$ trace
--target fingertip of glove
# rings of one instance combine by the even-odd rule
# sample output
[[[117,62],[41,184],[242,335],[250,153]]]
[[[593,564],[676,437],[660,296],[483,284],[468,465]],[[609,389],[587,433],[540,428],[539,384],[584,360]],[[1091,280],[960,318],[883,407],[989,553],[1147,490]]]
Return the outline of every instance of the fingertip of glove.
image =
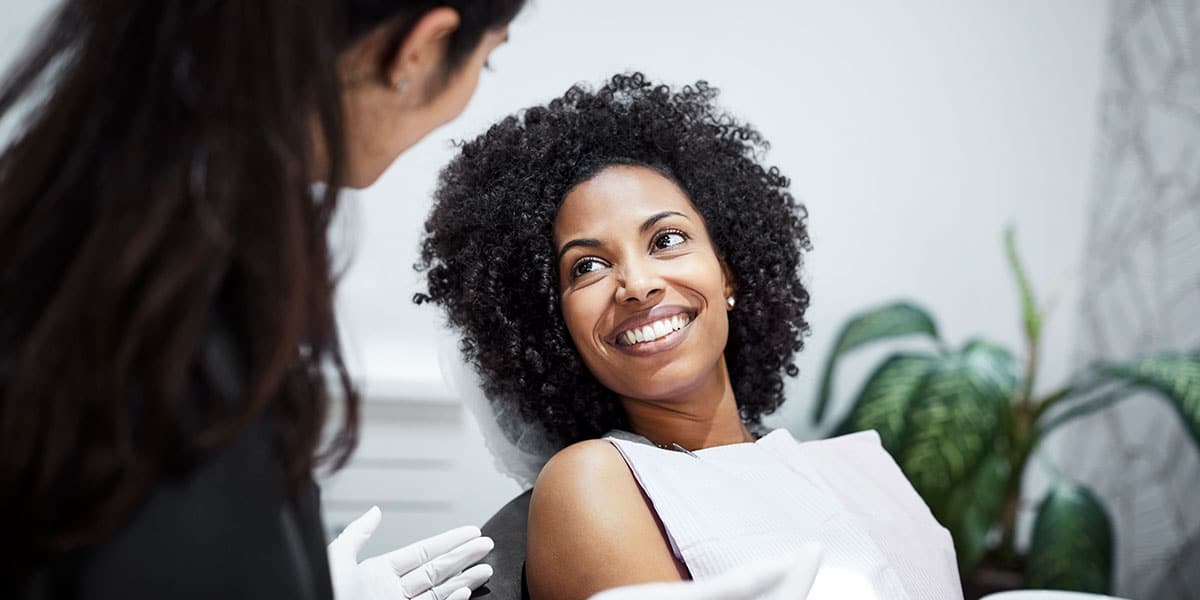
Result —
[[[482,533],[479,527],[470,525],[453,528],[441,534],[449,539],[457,540],[458,544],[468,543],[480,537]]]
[[[481,577],[486,579],[490,579],[494,573],[494,568],[490,565],[486,563],[481,563],[472,568],[477,568]]]
[[[367,533],[369,535],[373,533],[375,528],[379,525],[382,519],[382,510],[377,506],[373,506],[360,517],[359,521],[360,525]]]
[[[464,587],[457,590],[450,594],[445,600],[468,600],[472,593],[472,589]]]

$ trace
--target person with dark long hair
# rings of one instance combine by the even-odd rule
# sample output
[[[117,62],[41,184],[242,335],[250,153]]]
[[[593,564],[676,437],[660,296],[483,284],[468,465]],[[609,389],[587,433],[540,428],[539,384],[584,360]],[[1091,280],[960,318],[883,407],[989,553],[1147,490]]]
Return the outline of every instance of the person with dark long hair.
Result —
[[[326,236],[342,187],[367,187],[404,150],[463,111],[489,53],[501,43],[525,0],[63,0],[0,85],[0,118],[19,125],[0,149],[0,548],[0,599],[142,598],[379,598],[464,599],[491,574],[486,564],[472,567],[492,546],[474,527],[459,528],[361,563],[356,554],[380,520],[377,509],[362,516],[325,548],[314,471],[344,465],[356,444],[360,410],[338,347],[333,305],[335,280]],[[767,589],[803,589],[807,580],[793,566],[814,561],[810,554],[795,561],[764,563],[705,586],[626,588],[617,599],[743,600]]]
[[[463,110],[489,54],[500,43],[524,0],[216,0],[67,0],[58,7],[0,87],[0,117],[21,116],[21,125],[0,156],[0,532],[0,598],[329,598],[333,594],[314,481],[316,466],[345,464],[356,443],[360,406],[338,350],[333,305],[334,280],[326,230],[337,207],[339,188],[369,186],[402,151]],[[430,578],[427,562],[480,534],[455,531],[403,555],[334,569],[335,586],[358,595],[375,583],[404,597],[464,598],[479,581],[452,577],[491,548],[478,542]],[[327,416],[342,415],[327,444],[321,445]]]

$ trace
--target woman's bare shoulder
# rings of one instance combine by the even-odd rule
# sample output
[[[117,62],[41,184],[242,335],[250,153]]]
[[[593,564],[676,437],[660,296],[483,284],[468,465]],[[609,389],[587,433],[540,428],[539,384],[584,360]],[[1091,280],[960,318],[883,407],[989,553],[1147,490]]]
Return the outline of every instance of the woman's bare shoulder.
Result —
[[[620,495],[620,492],[636,488],[636,484],[621,454],[613,444],[604,439],[594,439],[576,443],[556,453],[543,468],[535,484],[534,496],[555,497],[562,494],[572,494],[582,492]],[[614,484],[619,489],[611,489]]]
[[[680,580],[681,573],[652,509],[618,450],[606,440],[589,440],[572,445],[557,453],[544,467],[535,485],[530,507],[527,546],[527,575],[532,599],[539,600],[585,598],[596,592],[620,585],[646,582]]]
[[[530,534],[540,541],[560,538],[573,539],[562,532],[584,533],[599,541],[615,533],[616,525],[629,518],[648,513],[641,491],[619,451],[610,443],[604,440],[587,440],[568,447],[559,452],[546,464],[535,483],[530,510]],[[544,526],[535,530],[534,526]]]

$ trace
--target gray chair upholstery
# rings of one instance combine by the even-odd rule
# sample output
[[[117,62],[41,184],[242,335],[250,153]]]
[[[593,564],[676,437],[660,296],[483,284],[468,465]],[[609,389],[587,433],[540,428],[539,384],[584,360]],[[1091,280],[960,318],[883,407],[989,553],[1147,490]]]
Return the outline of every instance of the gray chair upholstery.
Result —
[[[471,598],[494,600],[528,600],[528,593],[525,582],[524,571],[526,548],[526,530],[528,518],[528,511],[532,490],[528,490],[511,500],[492,516],[481,528],[484,535],[491,537],[495,543],[495,548],[484,561],[494,568],[494,574],[487,584],[475,591]]]

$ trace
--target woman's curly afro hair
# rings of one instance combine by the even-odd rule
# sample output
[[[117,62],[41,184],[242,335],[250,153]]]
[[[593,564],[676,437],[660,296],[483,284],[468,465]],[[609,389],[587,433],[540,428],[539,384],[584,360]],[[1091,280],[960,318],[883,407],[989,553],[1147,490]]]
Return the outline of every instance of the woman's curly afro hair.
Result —
[[[676,90],[649,82],[641,73],[615,76],[597,91],[575,85],[561,97],[502,120],[479,137],[462,145],[460,154],[442,171],[417,269],[427,271],[428,293],[414,296],[417,303],[432,301],[445,307],[450,324],[462,333],[460,349],[481,375],[484,391],[495,407],[507,435],[516,443],[519,422],[542,424],[550,443],[560,446],[595,437],[626,423],[621,404],[587,371],[567,331],[561,312],[553,226],[559,205],[571,188],[611,165],[640,165],[654,168],[677,183],[703,217],[718,254],[732,271],[738,307],[729,313],[730,333],[725,353],[742,419],[756,425],[784,401],[782,374],[797,375],[793,359],[809,329],[804,315],[810,299],[800,277],[802,253],[810,248],[805,209],[786,191],[790,181],[775,168],[764,168],[758,161],[769,145],[755,129],[728,116],[715,105],[717,90],[702,82]]]

